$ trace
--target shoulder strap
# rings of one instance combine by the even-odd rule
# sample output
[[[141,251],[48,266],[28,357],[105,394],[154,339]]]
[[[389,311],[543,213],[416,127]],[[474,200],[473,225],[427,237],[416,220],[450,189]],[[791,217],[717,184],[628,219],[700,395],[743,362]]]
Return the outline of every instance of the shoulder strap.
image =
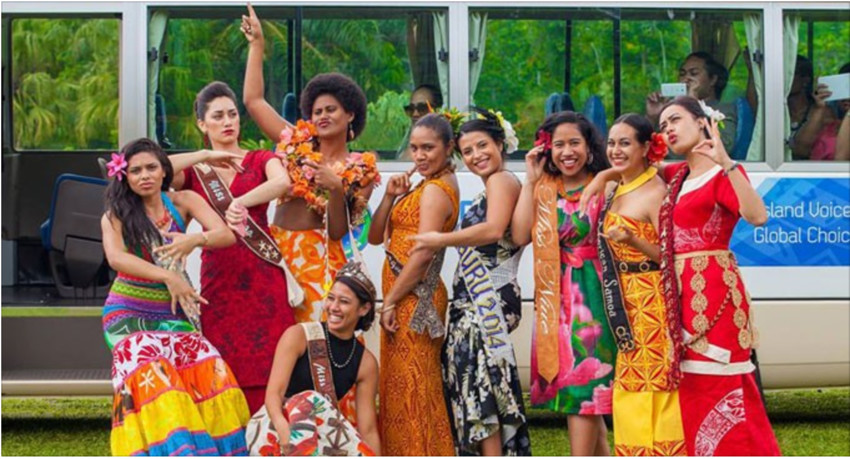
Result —
[[[181,215],[171,200],[167,195],[166,192],[162,192],[161,194],[163,202],[181,231],[184,232],[186,231],[186,226],[184,221]]]
[[[328,352],[328,342],[326,338],[322,323],[318,322],[306,322],[300,324],[304,330],[307,338],[307,349],[314,389],[329,399],[334,406],[338,406],[338,401],[336,395],[332,370],[329,359]]]
[[[613,331],[619,352],[627,352],[633,350],[635,346],[633,335],[625,308],[623,292],[619,277],[614,265],[616,260],[607,239],[601,236],[597,238],[598,256],[602,273],[602,285],[603,301],[607,312],[606,316],[611,330]],[[603,208],[599,214],[598,225],[600,232],[604,232],[604,223],[608,212],[616,195],[616,188],[608,195]]]

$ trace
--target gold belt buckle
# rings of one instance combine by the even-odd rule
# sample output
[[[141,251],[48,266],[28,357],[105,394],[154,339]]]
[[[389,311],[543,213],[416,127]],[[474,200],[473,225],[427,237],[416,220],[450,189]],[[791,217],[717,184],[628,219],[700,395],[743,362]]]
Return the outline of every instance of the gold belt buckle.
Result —
[[[641,261],[639,265],[639,269],[641,273],[646,273],[650,271],[651,269],[650,263],[648,261],[644,260],[645,261]]]
[[[627,273],[629,271],[629,267],[627,262],[623,261],[620,261],[618,267],[619,267],[619,271],[623,273]]]

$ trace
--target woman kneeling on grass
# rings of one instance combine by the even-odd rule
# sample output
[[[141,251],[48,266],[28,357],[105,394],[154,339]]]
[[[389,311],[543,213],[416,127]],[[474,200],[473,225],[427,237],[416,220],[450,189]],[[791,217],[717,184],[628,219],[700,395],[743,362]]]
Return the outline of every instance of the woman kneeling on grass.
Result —
[[[297,456],[322,455],[372,456],[380,453],[375,401],[377,392],[378,372],[377,360],[354,335],[356,331],[367,331],[375,318],[374,305],[377,291],[360,262],[348,262],[338,273],[323,305],[328,322],[307,322],[288,329],[281,338],[277,346],[267,390],[264,408],[252,417],[246,432],[251,455],[293,455]],[[356,387],[356,427],[339,413],[338,402],[352,387]]]

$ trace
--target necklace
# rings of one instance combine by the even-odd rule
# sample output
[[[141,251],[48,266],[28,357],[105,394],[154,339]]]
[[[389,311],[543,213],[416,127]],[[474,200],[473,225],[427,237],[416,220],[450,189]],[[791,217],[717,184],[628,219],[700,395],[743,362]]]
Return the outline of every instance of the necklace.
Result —
[[[355,341],[353,344],[352,349],[346,361],[342,364],[337,364],[333,356],[333,352],[330,340],[330,335],[328,329],[327,322],[323,326],[323,330],[325,334],[328,347],[328,354],[333,367],[339,369],[343,369],[348,366],[352,359],[355,353],[357,347]]]
[[[569,202],[577,202],[581,199],[581,195],[585,187],[591,182],[593,178],[593,174],[590,174],[585,181],[585,182],[576,188],[567,190],[565,185],[563,181],[559,179],[559,187],[558,191],[560,196],[565,199]]]
[[[637,189],[656,176],[658,171],[655,167],[649,167],[636,178],[627,184],[621,184],[617,187],[613,200]]]
[[[150,216],[149,218],[154,224],[156,228],[161,229],[170,224],[171,218],[170,214],[167,209],[164,209],[163,217],[157,220],[153,220]]]

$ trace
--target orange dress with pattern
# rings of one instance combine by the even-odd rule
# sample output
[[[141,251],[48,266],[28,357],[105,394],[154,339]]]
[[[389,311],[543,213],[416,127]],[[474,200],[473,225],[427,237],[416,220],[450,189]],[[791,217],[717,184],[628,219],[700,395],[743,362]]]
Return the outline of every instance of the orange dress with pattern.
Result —
[[[617,353],[615,376],[613,388],[613,414],[615,425],[615,454],[619,456],[666,456],[686,454],[678,391],[667,391],[671,367],[672,343],[668,333],[665,305],[661,279],[661,271],[656,269],[646,272],[619,272],[624,304],[633,335],[635,347],[632,351]],[[608,211],[605,218],[603,232],[616,225],[626,228],[636,237],[657,245],[660,241],[656,230],[652,224]],[[620,262],[639,263],[650,260],[645,254],[628,244],[609,240],[616,264]]]
[[[431,339],[428,333],[418,334],[408,327],[419,298],[410,293],[395,308],[399,329],[391,335],[382,330],[381,336],[380,407],[379,420],[383,455],[450,456],[455,454],[447,409],[444,399],[440,357],[443,338]],[[403,264],[408,262],[408,253],[415,243],[407,238],[418,233],[420,221],[420,199],[427,183],[438,186],[450,197],[454,215],[443,224],[442,232],[451,231],[456,225],[459,208],[459,194],[440,177],[422,182],[411,192],[396,203],[390,214],[390,237],[387,249]],[[446,286],[440,280],[433,297],[433,306],[441,318],[445,318],[448,302]],[[382,289],[384,295],[388,294],[396,279],[387,261],[382,272]]]

